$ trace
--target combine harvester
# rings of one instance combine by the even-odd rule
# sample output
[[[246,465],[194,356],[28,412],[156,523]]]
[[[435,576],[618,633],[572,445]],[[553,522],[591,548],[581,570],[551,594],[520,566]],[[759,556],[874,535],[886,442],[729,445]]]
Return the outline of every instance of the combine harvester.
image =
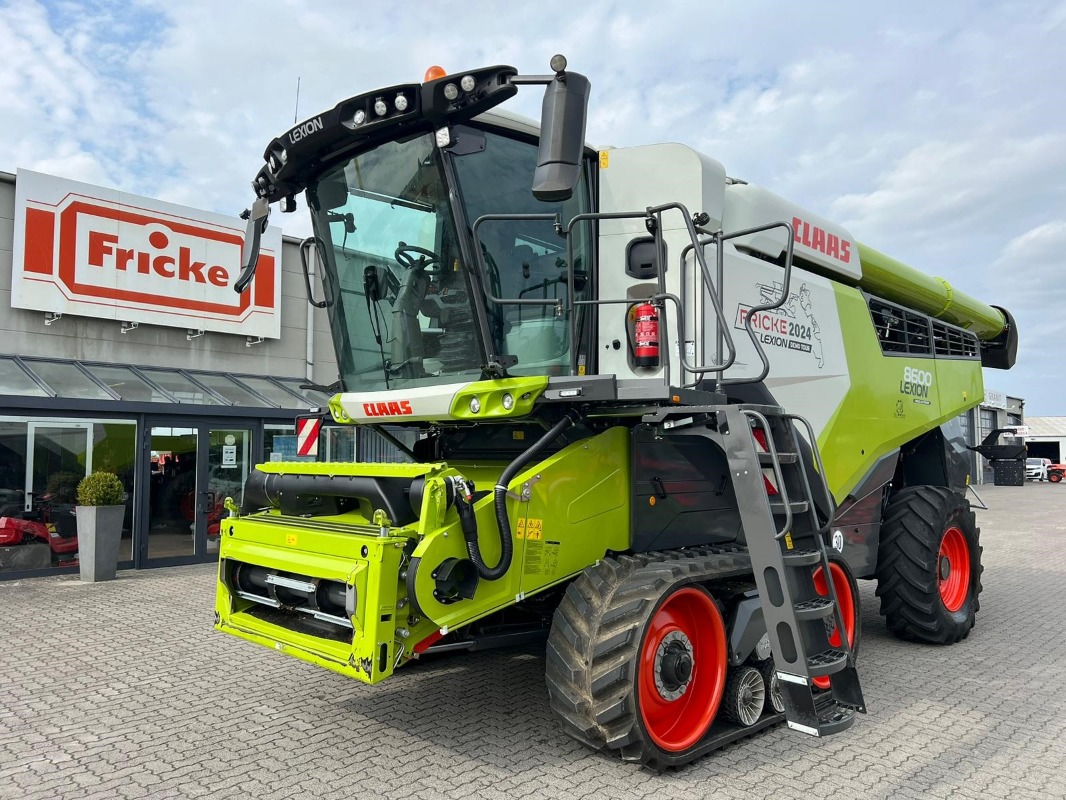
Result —
[[[291,212],[304,192],[316,232],[301,248],[306,276],[311,250],[321,265],[325,294],[311,303],[328,309],[342,380],[328,407],[335,422],[375,429],[403,424],[420,432],[409,463],[269,463],[258,465],[222,527],[216,629],[374,685],[417,657],[443,650],[478,649],[547,637],[547,685],[552,708],[570,736],[656,769],[679,764],[782,720],[803,733],[822,737],[846,729],[865,708],[854,661],[861,621],[856,579],[875,579],[888,627],[900,637],[944,645],[967,637],[978,609],[982,548],[965,493],[969,462],[957,417],[983,399],[982,367],[1011,368],[1018,338],[1012,317],[857,242],[847,230],[726,173],[721,164],[679,143],[594,151],[584,143],[589,81],[556,56],[552,74],[526,77],[507,65],[483,68],[360,93],[271,141],[256,179],[239,292],[249,287],[271,203]],[[541,124],[492,110],[528,84],[546,85]]]

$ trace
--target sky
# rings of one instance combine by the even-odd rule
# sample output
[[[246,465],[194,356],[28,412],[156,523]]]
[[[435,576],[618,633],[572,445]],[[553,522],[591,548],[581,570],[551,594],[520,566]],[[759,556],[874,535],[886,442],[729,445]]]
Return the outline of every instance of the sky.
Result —
[[[759,184],[848,229],[855,238],[989,303],[1005,306],[1017,317],[1021,341],[1017,366],[1009,372],[986,370],[986,388],[1026,398],[1026,415],[1066,415],[1066,122],[1066,2],[772,2],[554,2],[381,3],[283,0],[80,2],[0,0],[0,172],[30,169],[232,215],[247,207],[264,147],[294,122],[375,87],[419,80],[432,63],[453,71],[500,63],[541,74],[556,51],[593,82],[587,138],[594,145],[624,146],[664,141],[681,141],[722,162],[730,175]],[[525,90],[505,108],[534,117],[539,114],[539,92]],[[279,219],[285,232],[303,236],[310,226],[296,215]]]

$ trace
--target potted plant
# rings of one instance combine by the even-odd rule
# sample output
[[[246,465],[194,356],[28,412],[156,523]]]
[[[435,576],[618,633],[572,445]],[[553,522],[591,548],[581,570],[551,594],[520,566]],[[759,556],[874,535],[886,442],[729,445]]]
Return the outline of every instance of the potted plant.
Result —
[[[98,471],[82,479],[77,486],[77,505],[76,509],[80,575],[82,581],[91,582],[111,580],[116,577],[119,551],[125,510],[125,489],[116,475],[110,472]]]

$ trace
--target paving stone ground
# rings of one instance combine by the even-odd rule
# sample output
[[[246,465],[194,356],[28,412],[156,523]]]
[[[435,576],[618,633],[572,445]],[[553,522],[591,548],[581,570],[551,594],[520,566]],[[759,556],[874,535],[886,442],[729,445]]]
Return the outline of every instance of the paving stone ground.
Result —
[[[14,800],[66,798],[480,798],[802,797],[871,798],[1066,798],[1066,484],[982,488],[990,509],[979,513],[986,569],[978,625],[966,641],[946,649],[897,642],[885,629],[871,583],[862,583],[863,622],[860,673],[870,711],[848,732],[820,741],[779,728],[660,776],[583,749],[563,735],[548,712],[542,647],[453,656],[407,668],[379,687],[369,687],[211,630],[214,572],[210,565],[122,573],[116,582],[86,586],[71,577],[0,582],[0,798]]]

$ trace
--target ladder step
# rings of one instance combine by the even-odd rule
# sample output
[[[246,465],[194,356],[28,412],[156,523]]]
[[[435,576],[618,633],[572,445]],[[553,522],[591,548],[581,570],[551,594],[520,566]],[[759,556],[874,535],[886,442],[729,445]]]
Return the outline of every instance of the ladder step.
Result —
[[[848,653],[842,650],[830,649],[810,656],[807,661],[808,672],[811,677],[821,677],[833,674],[845,668],[848,661]]]
[[[779,452],[777,455],[779,464],[795,464],[798,460],[798,454],[790,452]],[[760,466],[769,467],[773,466],[773,457],[771,453],[767,452],[758,452]]]
[[[828,597],[819,597],[811,599],[794,604],[795,615],[797,620],[804,621],[825,618],[831,616],[833,612],[833,601]]]
[[[831,703],[818,711],[817,717],[813,726],[803,722],[799,722],[790,719],[788,723],[789,727],[812,736],[821,737],[832,735],[851,727],[855,719],[855,711],[845,706],[839,706],[835,703]]]
[[[782,556],[782,560],[786,567],[797,567],[812,566],[820,564],[822,556],[820,550],[804,548],[785,552]]]
[[[793,514],[808,512],[810,506],[808,501],[796,501],[788,503]],[[778,502],[770,502],[771,513],[775,515],[782,515],[786,512],[784,503]]]
[[[819,736],[826,736],[838,733],[851,727],[855,720],[855,711],[849,708],[834,705],[819,714],[818,725]]]

